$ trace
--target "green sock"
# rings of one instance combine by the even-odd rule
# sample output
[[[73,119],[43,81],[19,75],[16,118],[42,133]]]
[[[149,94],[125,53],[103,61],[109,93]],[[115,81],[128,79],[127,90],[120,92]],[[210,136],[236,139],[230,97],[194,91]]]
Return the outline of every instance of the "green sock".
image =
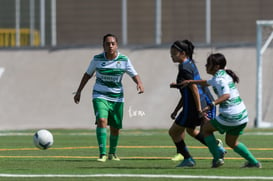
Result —
[[[209,150],[213,156],[214,160],[218,160],[220,157],[219,151],[215,136],[213,134],[204,138],[205,141],[208,146]]]
[[[116,149],[118,144],[119,139],[119,135],[115,136],[114,135],[110,135],[110,144],[109,153],[114,154],[116,153]]]
[[[107,128],[101,128],[97,127],[96,130],[97,140],[99,147],[99,151],[101,155],[106,155],[106,150],[107,134]]]
[[[248,149],[243,143],[239,143],[233,150],[237,153],[244,158],[250,162],[248,163],[255,164],[259,162],[256,159]]]

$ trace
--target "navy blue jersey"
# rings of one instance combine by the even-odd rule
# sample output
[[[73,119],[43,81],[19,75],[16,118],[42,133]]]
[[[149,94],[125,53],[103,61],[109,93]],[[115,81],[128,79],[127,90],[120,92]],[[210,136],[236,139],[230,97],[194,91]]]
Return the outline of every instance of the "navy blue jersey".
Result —
[[[193,94],[189,87],[187,86],[181,89],[180,88],[181,95],[183,99],[183,110],[177,118],[176,123],[182,126],[187,127],[193,127],[197,126],[201,124],[201,120],[199,119],[198,118],[198,114]],[[185,80],[201,80],[201,78],[198,70],[194,62],[188,59],[184,62],[180,64],[179,65],[179,71],[177,77],[177,83],[180,83]],[[199,85],[197,85],[200,96],[201,105],[202,109],[212,102],[213,101],[213,97],[208,88],[209,87],[203,87]],[[215,108],[214,109],[208,112],[208,117],[211,119],[215,117],[216,113]]]

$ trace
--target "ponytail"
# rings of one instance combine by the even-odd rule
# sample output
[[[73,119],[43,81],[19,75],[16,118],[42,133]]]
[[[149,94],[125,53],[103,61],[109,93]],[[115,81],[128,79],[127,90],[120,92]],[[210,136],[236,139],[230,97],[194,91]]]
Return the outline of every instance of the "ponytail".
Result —
[[[188,45],[187,52],[186,52],[190,59],[193,60],[192,56],[193,58],[194,48],[195,48],[191,41],[187,40],[184,40],[182,41]]]
[[[207,58],[207,62],[211,62],[213,66],[219,65],[220,70],[221,69],[225,69],[225,72],[226,70],[227,74],[231,76],[233,80],[234,83],[239,83],[239,77],[234,73],[235,72],[229,69],[226,69],[225,68],[226,66],[226,59],[224,55],[220,53],[214,53],[216,54],[212,54]]]
[[[239,78],[232,70],[228,69],[225,70],[227,73],[228,74],[232,77],[234,83],[239,83]]]

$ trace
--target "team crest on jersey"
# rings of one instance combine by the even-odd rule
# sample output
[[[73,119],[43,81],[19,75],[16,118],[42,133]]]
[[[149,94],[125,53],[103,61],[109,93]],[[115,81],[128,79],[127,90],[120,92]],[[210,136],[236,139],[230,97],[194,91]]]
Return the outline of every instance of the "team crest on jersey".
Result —
[[[121,67],[121,64],[119,60],[116,64],[116,67],[119,68]]]

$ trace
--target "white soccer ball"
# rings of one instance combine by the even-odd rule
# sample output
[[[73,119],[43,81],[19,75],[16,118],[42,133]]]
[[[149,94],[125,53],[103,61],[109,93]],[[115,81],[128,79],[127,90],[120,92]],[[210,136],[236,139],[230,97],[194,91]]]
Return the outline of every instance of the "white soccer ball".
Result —
[[[53,136],[50,131],[46,130],[47,129],[43,129],[38,131],[34,134],[33,139],[34,144],[37,148],[45,150],[46,149],[50,148],[53,144],[54,140],[53,141]]]

